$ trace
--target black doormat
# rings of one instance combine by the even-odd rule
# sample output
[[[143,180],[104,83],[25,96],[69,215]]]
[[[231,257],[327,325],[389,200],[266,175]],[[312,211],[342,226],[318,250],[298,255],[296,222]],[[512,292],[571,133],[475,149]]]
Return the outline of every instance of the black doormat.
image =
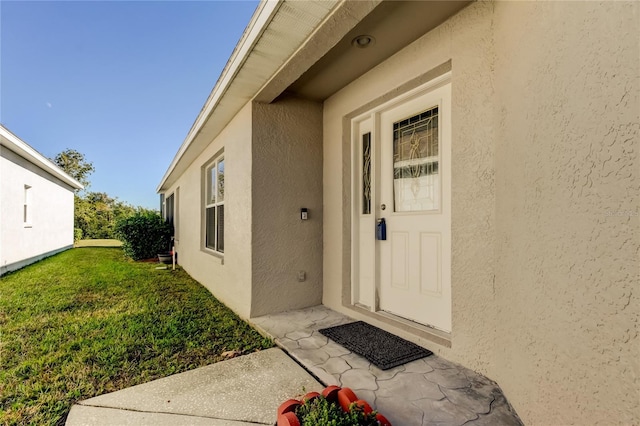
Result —
[[[318,330],[319,332],[349,350],[365,358],[383,371],[433,354],[432,352],[417,345],[362,321],[351,323]]]

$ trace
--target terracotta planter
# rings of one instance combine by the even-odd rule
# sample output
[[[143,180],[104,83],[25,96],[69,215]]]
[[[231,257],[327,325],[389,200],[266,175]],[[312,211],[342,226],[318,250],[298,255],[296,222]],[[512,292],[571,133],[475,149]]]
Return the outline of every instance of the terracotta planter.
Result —
[[[392,426],[390,422],[389,422],[382,414],[378,413],[376,414],[376,418],[380,424],[380,426]]]
[[[294,414],[297,407],[301,405],[301,402],[297,400],[293,399],[289,399],[281,404],[278,408],[277,412],[278,416],[285,413],[290,412],[294,412]]]
[[[309,401],[318,397],[322,395],[321,394],[317,392],[308,392],[302,399],[302,401],[305,402]]]
[[[310,392],[303,396],[302,400],[290,399],[282,403],[277,410],[277,426],[299,426],[300,422],[295,413],[297,408],[305,402],[322,396],[331,403],[339,404],[343,411],[348,412],[351,404],[354,403],[358,406],[367,414],[373,411],[372,407],[365,401],[357,398],[356,394],[349,388],[341,388],[337,386],[329,386],[322,391],[322,394],[315,392]],[[381,414],[377,412],[376,418],[381,426],[391,426],[391,423]]]
[[[300,424],[299,420],[295,414],[294,412],[286,412],[286,413],[279,415],[277,421],[277,426],[300,426]]]
[[[360,399],[359,399],[355,401],[356,406],[360,407],[363,411],[364,413],[368,414],[372,412],[373,410],[371,406],[365,401]]]
[[[338,386],[333,385],[335,386],[329,386],[322,391],[322,395],[330,402],[334,402],[334,403],[338,402],[338,392],[342,389]]]
[[[349,388],[342,388],[338,393],[338,402],[341,407],[345,412],[349,410],[349,406],[358,399],[354,392]]]

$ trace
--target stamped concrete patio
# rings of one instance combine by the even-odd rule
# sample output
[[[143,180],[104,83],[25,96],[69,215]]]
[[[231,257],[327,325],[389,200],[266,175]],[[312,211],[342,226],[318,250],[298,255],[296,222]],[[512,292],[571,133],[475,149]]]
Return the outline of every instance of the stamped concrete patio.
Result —
[[[459,365],[447,361],[435,355],[384,371],[379,369],[363,358],[349,351],[319,333],[319,329],[355,321],[323,306],[318,306],[301,310],[260,317],[251,320],[255,326],[273,337],[277,344],[326,385],[336,385],[353,388],[358,397],[365,399],[377,410],[386,416],[392,424],[400,426],[437,425],[522,425],[521,421],[503,395],[498,385],[485,377]]]

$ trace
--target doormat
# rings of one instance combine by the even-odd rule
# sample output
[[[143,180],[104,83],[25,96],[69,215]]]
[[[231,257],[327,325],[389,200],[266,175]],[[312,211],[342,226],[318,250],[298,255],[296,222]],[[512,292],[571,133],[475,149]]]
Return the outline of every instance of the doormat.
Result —
[[[349,350],[365,358],[379,368],[385,370],[431,355],[432,352],[415,344],[362,321],[321,329],[319,332]]]

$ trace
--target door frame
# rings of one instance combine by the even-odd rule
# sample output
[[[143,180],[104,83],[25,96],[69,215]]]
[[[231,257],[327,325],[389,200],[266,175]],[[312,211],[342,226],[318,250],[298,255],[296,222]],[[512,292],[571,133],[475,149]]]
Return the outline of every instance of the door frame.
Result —
[[[350,164],[349,183],[351,236],[350,251],[350,291],[346,296],[345,305],[374,314],[394,319],[406,324],[412,321],[388,313],[381,310],[379,305],[380,273],[378,266],[380,260],[379,245],[375,243],[374,258],[372,262],[373,273],[373,292],[366,295],[366,300],[361,300],[360,275],[360,253],[361,235],[360,231],[361,209],[360,189],[362,184],[361,177],[361,165],[360,136],[356,124],[371,119],[371,140],[374,146],[371,162],[372,182],[377,182],[376,176],[380,169],[380,148],[379,144],[380,120],[381,113],[436,89],[451,83],[451,72],[449,67],[447,71],[400,94],[391,98],[387,96],[382,97],[383,101],[368,107],[359,109],[357,113],[345,118],[345,122],[349,143]],[[371,214],[375,222],[377,201],[376,197],[378,189],[372,183],[371,204]],[[423,324],[413,323],[422,328]],[[440,336],[442,331],[435,329]],[[450,203],[452,194],[448,197]],[[450,311],[453,304],[451,299]],[[450,109],[447,113],[452,114]]]

